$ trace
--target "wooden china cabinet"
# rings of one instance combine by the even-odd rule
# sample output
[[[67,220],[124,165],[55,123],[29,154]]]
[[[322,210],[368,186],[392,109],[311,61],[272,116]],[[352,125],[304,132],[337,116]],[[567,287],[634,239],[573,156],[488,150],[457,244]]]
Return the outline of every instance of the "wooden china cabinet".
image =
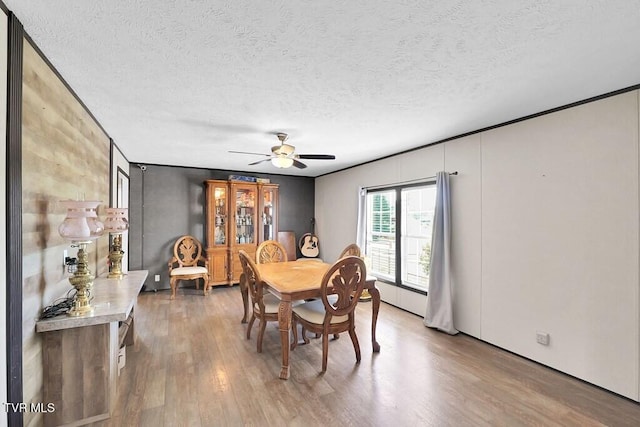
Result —
[[[238,253],[242,249],[254,258],[258,244],[265,240],[276,239],[278,223],[278,184],[246,182],[242,181],[207,180],[205,184],[206,188],[206,220],[207,256],[209,264],[209,280],[211,285],[231,285],[238,282],[242,271]]]

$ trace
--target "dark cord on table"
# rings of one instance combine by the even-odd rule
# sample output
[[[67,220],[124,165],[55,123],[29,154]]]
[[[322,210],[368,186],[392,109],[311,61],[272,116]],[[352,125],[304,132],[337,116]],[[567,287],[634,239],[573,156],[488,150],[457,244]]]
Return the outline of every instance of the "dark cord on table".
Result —
[[[71,289],[67,292],[67,296],[65,298],[61,298],[57,300],[52,304],[48,306],[43,309],[39,319],[40,320],[51,318],[59,315],[68,313],[73,307],[75,299],[75,289]]]

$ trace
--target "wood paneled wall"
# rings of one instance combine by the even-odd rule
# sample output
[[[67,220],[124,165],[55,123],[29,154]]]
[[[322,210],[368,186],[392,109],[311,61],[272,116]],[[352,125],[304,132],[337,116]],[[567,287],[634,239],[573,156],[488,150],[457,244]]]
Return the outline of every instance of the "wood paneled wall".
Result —
[[[51,303],[71,288],[62,264],[64,249],[68,250],[70,255],[75,255],[75,249],[58,235],[57,228],[66,215],[64,209],[58,204],[59,200],[82,198],[103,201],[98,212],[102,219],[109,202],[109,171],[110,139],[38,51],[25,40],[23,59],[22,146],[23,268],[23,358],[24,378],[24,402],[42,402],[42,364],[41,337],[35,333],[35,323],[42,308]],[[90,269],[95,276],[107,272],[108,237],[104,236],[89,246]],[[24,425],[37,425],[41,422],[38,414],[24,413]]]

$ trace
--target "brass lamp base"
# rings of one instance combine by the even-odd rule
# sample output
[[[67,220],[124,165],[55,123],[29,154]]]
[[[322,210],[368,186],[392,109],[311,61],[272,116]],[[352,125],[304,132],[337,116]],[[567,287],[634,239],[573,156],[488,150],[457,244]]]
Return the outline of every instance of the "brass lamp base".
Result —
[[[93,308],[91,307],[89,297],[94,278],[89,270],[87,266],[87,258],[86,247],[88,242],[78,242],[79,247],[77,255],[78,259],[78,266],[77,270],[72,277],[69,278],[69,281],[76,290],[76,294],[73,307],[68,313],[69,316],[73,316],[75,317],[85,315],[93,312]]]
[[[124,275],[121,268],[121,263],[124,252],[122,251],[116,251],[114,250],[110,252],[109,257],[111,268],[111,270],[106,278],[113,279],[123,279]]]
[[[113,239],[112,250],[109,255],[110,267],[110,271],[107,278],[112,279],[121,279],[124,277],[124,273],[122,271],[122,260],[124,252],[121,249],[121,242],[122,234],[115,234]]]
[[[82,302],[78,302],[78,300],[74,303],[74,307],[66,314],[71,317],[77,317],[93,313],[94,309],[89,303],[87,297],[86,303]]]

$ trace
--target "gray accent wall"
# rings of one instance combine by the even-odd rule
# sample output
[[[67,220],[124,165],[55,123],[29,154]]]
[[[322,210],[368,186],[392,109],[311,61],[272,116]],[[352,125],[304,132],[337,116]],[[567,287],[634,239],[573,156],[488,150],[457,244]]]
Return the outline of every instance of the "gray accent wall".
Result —
[[[177,238],[186,234],[192,235],[206,245],[205,194],[204,180],[217,179],[227,180],[230,174],[269,178],[272,183],[279,184],[279,231],[294,231],[297,238],[311,231],[311,219],[314,215],[315,187],[314,178],[250,173],[246,172],[152,165],[141,165],[131,164],[130,172],[129,249],[129,266],[131,270],[145,269],[150,271],[144,287],[148,290],[169,289],[168,262],[172,256],[173,245]],[[160,275],[160,281],[155,283],[154,278],[156,274]]]

